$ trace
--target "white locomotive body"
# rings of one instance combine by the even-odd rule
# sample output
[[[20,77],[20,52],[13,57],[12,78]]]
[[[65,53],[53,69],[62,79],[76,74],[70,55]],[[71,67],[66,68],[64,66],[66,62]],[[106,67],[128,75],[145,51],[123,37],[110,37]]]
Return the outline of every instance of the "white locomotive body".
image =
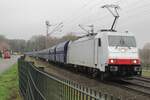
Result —
[[[133,34],[128,33],[124,33],[114,32],[105,31],[95,35],[87,36],[73,42],[70,42],[68,46],[67,61],[68,64],[72,64],[76,66],[84,67],[88,69],[94,73],[102,73],[107,76],[110,75],[122,75],[126,76],[135,75],[140,75],[141,73],[140,62],[138,54],[138,50],[136,44],[135,38]]]
[[[94,41],[95,43],[94,37],[85,37],[80,39],[70,43],[68,47],[68,56],[67,54],[68,60],[67,58],[68,62],[66,63],[74,64],[82,66],[88,66],[95,67],[94,64],[94,46],[95,48]]]

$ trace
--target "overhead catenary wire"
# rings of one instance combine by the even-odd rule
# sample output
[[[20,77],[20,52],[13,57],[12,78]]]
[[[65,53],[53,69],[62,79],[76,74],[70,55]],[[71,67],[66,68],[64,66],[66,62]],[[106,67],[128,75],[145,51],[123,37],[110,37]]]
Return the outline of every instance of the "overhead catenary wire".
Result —
[[[143,12],[148,11],[150,10],[150,9],[147,9],[147,7],[149,7],[150,2],[145,5],[141,5],[133,9],[128,10],[131,11],[131,10],[135,12],[132,12],[131,14],[133,15],[130,15],[130,17],[136,15],[137,14],[141,14],[139,13],[140,11],[142,15]],[[134,11],[136,10],[134,9],[138,9],[139,10]],[[127,12],[126,10],[125,12]],[[146,7],[146,5],[147,5],[147,6]]]
[[[81,15],[80,15],[77,17],[78,19],[73,18],[76,19],[72,22],[72,21],[69,22],[74,23],[77,22],[77,19],[78,21]],[[99,5],[101,3],[96,3],[98,4],[93,5],[90,9],[94,7],[95,6]],[[118,3],[120,3],[119,0]],[[104,17],[105,17],[105,16],[104,15]]]
[[[78,26],[87,33],[89,34],[91,33],[80,24]]]
[[[74,23],[78,21],[80,18],[81,20],[81,15],[85,13],[85,12],[81,14],[78,14],[78,16],[73,18],[71,19],[73,20],[67,21],[73,23]],[[94,7],[101,3],[102,4],[104,4],[108,2],[103,3],[105,2],[104,1],[102,2],[97,3],[93,5],[88,9],[92,10],[92,8],[96,8]],[[118,3],[119,3],[119,2],[118,1]],[[89,16],[89,15],[88,14],[88,16]],[[83,16],[82,15],[82,17],[83,17]],[[106,1],[106,0],[105,0],[105,1]]]
[[[80,12],[86,9],[87,9],[88,5],[89,6],[94,2],[96,1],[89,0],[89,1],[80,8],[78,9],[69,17],[71,19],[66,18],[63,22],[72,22],[72,20],[76,19],[74,18],[80,17],[78,15],[80,14],[78,13],[82,13]]]
[[[125,15],[130,15],[129,14],[131,11],[132,15],[130,16],[133,16],[133,14],[139,14],[140,10],[142,10],[142,8],[146,8],[146,6],[149,6],[149,2],[147,2],[144,6],[143,4],[138,6],[137,5],[133,6],[132,5],[127,7],[131,9],[126,10],[125,8],[123,11],[123,13],[127,12],[129,13]],[[137,2],[141,0],[139,0],[136,2],[134,3],[139,3]],[[123,15],[122,18],[124,17]],[[148,8],[147,10],[149,10]],[[131,6],[132,6],[132,7],[131,8]],[[137,11],[137,9],[138,9],[138,10]],[[146,11],[146,10],[145,9],[145,11]],[[135,12],[132,12],[133,11]],[[125,17],[126,17],[127,16],[125,16]]]
[[[134,7],[134,9],[137,9],[138,8],[138,9],[142,7],[145,7],[145,5],[149,5],[147,2],[146,4],[142,6],[143,5],[138,6],[138,7]],[[138,12],[140,11],[138,10],[133,12],[136,14],[139,14]],[[130,20],[132,16],[133,17],[136,16],[132,14],[129,16]],[[122,16],[121,16],[121,19],[125,18]],[[131,10],[133,9],[129,9],[129,11]],[[148,10],[150,9],[146,9],[146,11]],[[136,1],[137,2],[140,0]],[[136,12],[137,12],[138,13],[136,13]],[[143,13],[144,13],[144,12],[143,11]],[[145,14],[144,15],[145,17]],[[127,17],[128,17],[128,16],[127,15]],[[122,18],[122,17],[123,17],[124,18]]]
[[[129,1],[127,1],[127,2],[123,0],[122,0],[115,2],[121,5],[125,5],[123,6],[127,8],[129,4],[133,5],[131,4],[135,3],[138,3],[139,1],[139,0],[129,3],[131,2]],[[77,23],[79,21],[76,21],[80,19],[80,21],[82,16],[80,15],[77,16],[81,16],[76,18],[78,19],[73,18],[72,20],[75,20],[72,22],[71,20],[71,23],[75,23],[76,22]],[[100,20],[105,19],[106,16],[108,16],[108,14],[104,15],[102,17],[98,17],[98,20],[102,19]],[[90,5],[90,10],[94,5],[96,4],[92,5],[92,7]],[[123,17],[125,16],[121,16],[121,19],[125,18]],[[100,23],[100,21],[94,20],[98,22],[96,23]],[[136,9],[136,7],[134,5],[133,8]],[[133,9],[129,8],[129,11]],[[138,14],[138,11],[136,11],[133,13],[137,12]],[[123,9],[124,12],[126,9]],[[96,6],[99,4],[98,2]],[[123,4],[120,3],[124,2],[123,3]],[[149,4],[144,4],[147,5]],[[90,16],[89,14],[88,16]],[[142,6],[142,5],[141,4],[141,6]],[[139,7],[139,6],[138,5],[138,7]],[[132,14],[131,15],[132,17]],[[106,19],[106,21],[107,21],[107,20]],[[132,7],[132,6],[131,6],[131,7]]]
[[[123,18],[122,20],[124,20],[128,18],[130,18],[126,21],[127,22],[121,25],[122,26],[126,25],[134,21],[135,20],[137,19],[135,19],[137,15],[140,16],[145,17],[143,16],[148,16],[150,13],[149,9],[147,9],[148,6],[150,3],[146,3],[145,5],[140,5],[141,8],[139,10],[139,6],[134,9],[138,8],[138,10],[133,12],[134,13],[130,13],[132,14],[124,17]],[[146,6],[147,4],[147,7]],[[144,10],[144,8],[145,8],[145,9]]]
[[[77,22],[78,19],[81,18],[82,16],[81,16],[84,13],[76,14],[77,16],[73,17],[73,18],[71,18],[72,19],[67,21],[69,23],[69,28],[71,25],[70,24],[73,24],[73,23]],[[89,4],[87,3],[86,7],[83,8],[86,8],[89,7]],[[93,1],[92,1],[93,2]],[[85,13],[85,12],[84,12]]]
[[[50,35],[55,32],[59,30],[59,29],[63,27],[62,23],[63,24],[61,21],[49,34]]]

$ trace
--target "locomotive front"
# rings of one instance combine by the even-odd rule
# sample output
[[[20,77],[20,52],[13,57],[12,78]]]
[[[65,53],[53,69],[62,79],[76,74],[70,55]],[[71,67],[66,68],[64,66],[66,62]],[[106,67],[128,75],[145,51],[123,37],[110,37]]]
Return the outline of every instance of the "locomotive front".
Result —
[[[107,69],[112,75],[125,76],[130,76],[141,75],[141,70],[140,61],[138,53],[138,51],[135,38],[133,34],[126,33],[116,34],[112,33],[114,34],[108,34],[108,58],[107,65],[108,63]]]

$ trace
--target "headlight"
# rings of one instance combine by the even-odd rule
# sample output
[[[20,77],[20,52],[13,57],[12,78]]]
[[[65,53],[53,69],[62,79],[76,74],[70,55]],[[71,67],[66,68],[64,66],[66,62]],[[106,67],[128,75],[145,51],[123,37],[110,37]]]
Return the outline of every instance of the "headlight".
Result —
[[[112,63],[114,63],[114,60],[112,59],[109,61]]]
[[[116,60],[114,59],[109,59],[109,62],[107,63],[111,64],[115,64],[116,62]]]
[[[135,64],[139,64],[139,62],[140,64],[139,59],[136,59],[132,60],[132,63]]]
[[[137,60],[133,60],[133,63],[136,64],[137,64]]]

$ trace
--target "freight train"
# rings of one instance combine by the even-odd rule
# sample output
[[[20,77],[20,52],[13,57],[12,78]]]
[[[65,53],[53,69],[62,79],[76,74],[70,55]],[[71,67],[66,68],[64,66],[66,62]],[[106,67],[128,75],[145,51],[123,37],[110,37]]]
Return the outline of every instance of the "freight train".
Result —
[[[101,7],[103,8],[107,8],[107,9],[115,18],[111,27],[111,29],[104,29],[97,33],[94,33],[92,28],[90,35],[89,33],[85,36],[74,41],[67,41],[59,44],[47,49],[40,51],[29,53],[27,54],[29,55],[37,58],[44,59],[47,61],[64,64],[74,68],[82,71],[94,77],[99,76],[101,80],[107,77],[123,77],[136,76],[140,76],[142,71],[141,66],[140,59],[138,54],[138,50],[134,34],[127,32],[117,32],[115,29],[116,23],[118,18],[120,17],[117,11],[120,7],[112,4],[113,5],[105,5]],[[84,28],[80,26],[83,30],[85,30]]]
[[[46,60],[51,62],[64,64],[74,68],[79,69],[94,77],[99,75],[100,79],[103,79],[109,77],[122,77],[137,76],[141,75],[141,68],[140,59],[138,53],[138,51],[134,34],[130,33],[122,32],[103,31],[101,32],[96,34],[92,34],[87,36],[85,36],[74,41],[66,41],[64,42],[47,49],[40,51],[33,52],[27,53],[26,54],[30,56]]]

